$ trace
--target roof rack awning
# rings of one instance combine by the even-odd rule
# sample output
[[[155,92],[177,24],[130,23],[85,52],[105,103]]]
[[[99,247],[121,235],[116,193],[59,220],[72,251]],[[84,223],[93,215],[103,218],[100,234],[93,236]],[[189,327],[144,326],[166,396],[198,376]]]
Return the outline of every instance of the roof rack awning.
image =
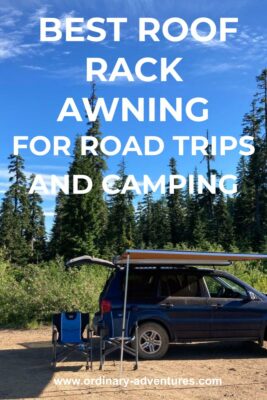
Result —
[[[85,264],[91,264],[100,265],[111,268],[116,268],[116,265],[113,263],[109,261],[102,259],[93,257],[88,255],[84,255],[84,256],[77,257],[70,260],[65,263],[67,264],[65,264],[67,268],[79,266]]]
[[[220,252],[206,252],[184,251],[150,250],[126,250],[123,254],[115,259],[114,263],[118,265],[122,265],[126,264],[128,256],[130,257],[130,264],[139,265],[180,265],[213,265],[211,266],[221,265],[225,266],[230,265],[234,261],[267,260],[267,254],[228,253]]]

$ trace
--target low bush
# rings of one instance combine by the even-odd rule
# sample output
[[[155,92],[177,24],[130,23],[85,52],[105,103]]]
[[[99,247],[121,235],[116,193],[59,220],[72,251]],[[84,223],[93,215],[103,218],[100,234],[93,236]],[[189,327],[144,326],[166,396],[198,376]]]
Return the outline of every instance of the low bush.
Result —
[[[29,265],[22,267],[12,265],[0,258],[0,326],[5,327],[29,327],[37,326],[41,323],[49,322],[53,313],[63,311],[69,311],[78,310],[91,313],[91,316],[98,308],[98,298],[109,273],[108,268],[97,266],[85,266],[68,270],[64,269],[64,262],[60,259],[37,265]],[[235,265],[225,268],[230,272],[262,292],[267,293],[267,266],[259,262],[237,262],[233,264]],[[220,251],[223,249],[207,246],[206,251]],[[189,248],[180,245],[179,250],[186,250]],[[199,249],[189,249],[192,250],[201,250]]]
[[[65,270],[62,259],[38,265],[29,265],[22,268],[13,266],[3,261],[0,261],[0,325],[5,326],[26,327],[41,322],[49,322],[52,313],[63,311],[70,311],[77,310],[94,313],[98,306],[98,298],[106,279],[108,271],[105,268],[97,266],[84,266],[79,269],[75,269]]]

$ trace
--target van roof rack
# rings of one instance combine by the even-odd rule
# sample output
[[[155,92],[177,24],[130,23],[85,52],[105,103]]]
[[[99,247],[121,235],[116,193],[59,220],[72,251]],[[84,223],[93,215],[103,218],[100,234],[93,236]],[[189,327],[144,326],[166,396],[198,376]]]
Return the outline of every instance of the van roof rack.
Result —
[[[186,251],[153,250],[136,250],[130,249],[125,251],[122,255],[115,258],[114,260],[114,264],[119,265],[126,265],[129,257],[131,267],[132,265],[183,265],[187,266],[191,265],[198,266],[227,266],[231,265],[233,261],[267,260],[267,254],[228,253],[222,252],[208,252]]]

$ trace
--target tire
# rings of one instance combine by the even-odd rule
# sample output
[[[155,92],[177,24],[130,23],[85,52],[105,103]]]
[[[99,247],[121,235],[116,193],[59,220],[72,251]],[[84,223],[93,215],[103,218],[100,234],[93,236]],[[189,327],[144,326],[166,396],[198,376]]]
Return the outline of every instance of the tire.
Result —
[[[167,351],[169,347],[169,338],[167,333],[165,329],[160,325],[156,323],[152,322],[148,322],[141,325],[138,330],[138,349],[139,357],[143,359],[151,360],[155,360],[163,358]]]

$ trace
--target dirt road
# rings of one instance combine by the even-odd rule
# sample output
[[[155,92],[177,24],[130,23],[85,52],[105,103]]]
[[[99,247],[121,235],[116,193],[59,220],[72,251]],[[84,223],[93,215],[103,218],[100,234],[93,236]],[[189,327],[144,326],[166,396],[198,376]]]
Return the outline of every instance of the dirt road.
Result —
[[[115,398],[121,400],[141,399],[145,400],[164,399],[202,400],[240,399],[267,400],[267,344],[264,349],[253,343],[249,344],[232,343],[222,344],[215,343],[185,344],[172,346],[164,360],[156,361],[140,361],[139,371],[132,371],[133,361],[129,358],[124,363],[124,372],[120,376],[118,357],[114,364],[112,360],[108,360],[103,371],[98,370],[99,365],[96,352],[92,371],[85,371],[85,365],[82,355],[74,355],[69,360],[58,364],[55,372],[50,368],[51,348],[51,330],[47,328],[35,330],[0,330],[0,399],[44,398],[49,399],[85,399],[85,398],[106,400]]]

